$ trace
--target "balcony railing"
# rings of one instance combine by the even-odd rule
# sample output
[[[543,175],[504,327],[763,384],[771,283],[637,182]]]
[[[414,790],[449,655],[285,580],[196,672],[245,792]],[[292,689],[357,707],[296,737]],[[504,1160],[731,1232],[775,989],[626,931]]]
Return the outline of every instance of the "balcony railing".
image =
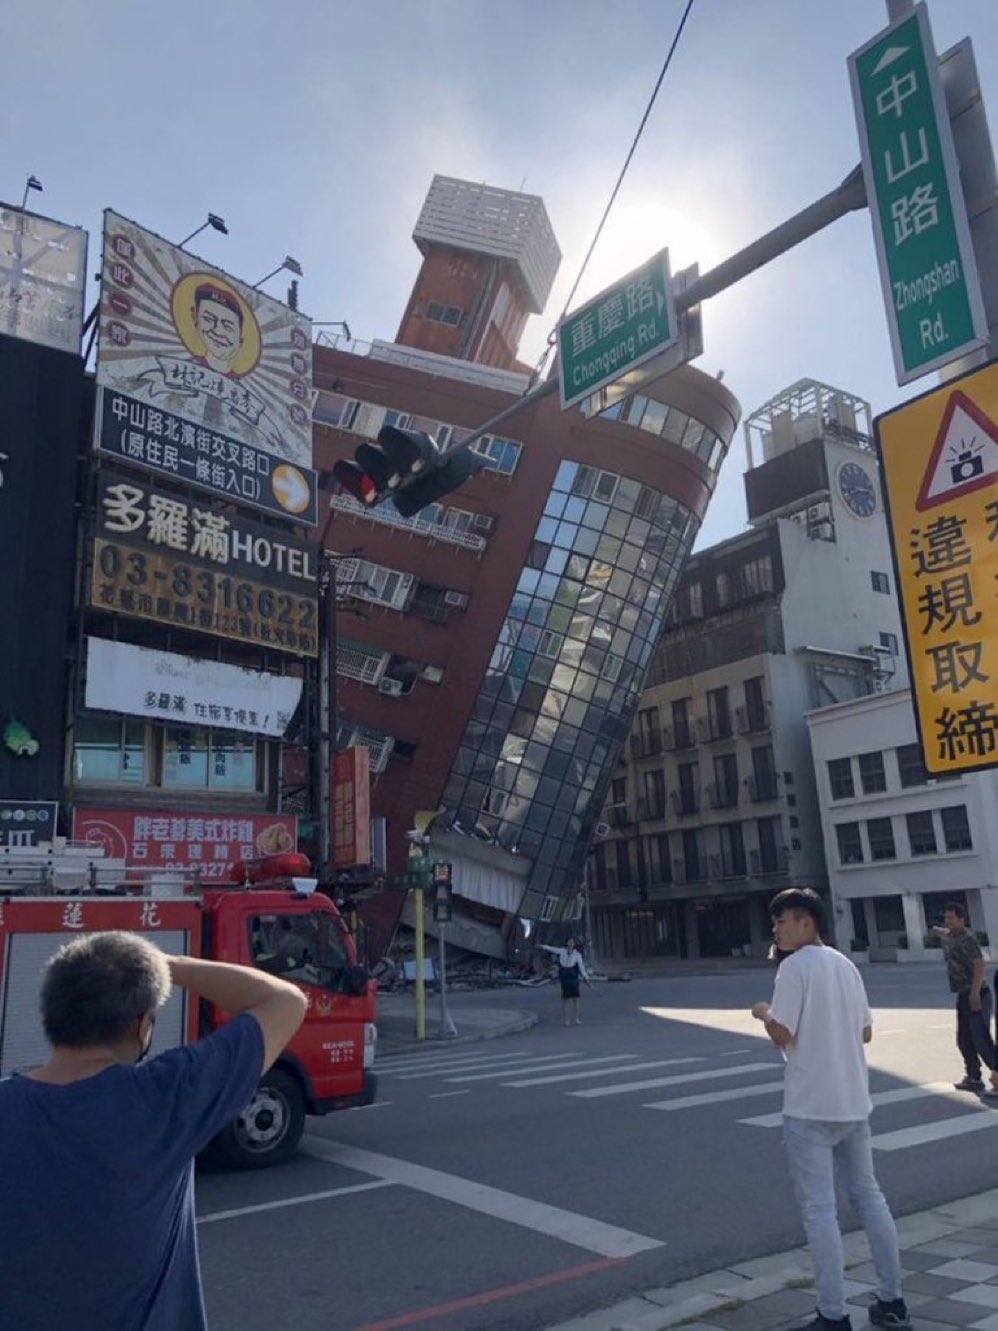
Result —
[[[761,876],[786,873],[788,869],[788,853],[786,847],[780,846],[765,852],[760,849],[752,849],[749,855],[750,867],[753,875]]]
[[[732,738],[734,733],[730,715],[715,715],[700,716],[696,721],[696,730],[701,742],[706,743],[718,742]]]
[[[678,790],[670,792],[670,798],[674,814],[685,816],[698,813],[700,809],[700,794],[699,790],[687,791]]]
[[[622,829],[633,825],[634,820],[630,810],[624,805],[611,806],[606,810],[607,820],[612,828],[618,829]]]
[[[739,794],[737,785],[722,782],[706,786],[706,790],[708,802],[711,808],[716,810],[730,808],[737,806]]]
[[[485,550],[487,543],[485,539],[471,532],[464,532],[427,521],[418,517],[404,518],[385,505],[367,508],[347,494],[334,494],[329,501],[330,507],[343,513],[375,523],[399,529],[443,543],[465,548],[477,552]]]
[[[779,796],[776,774],[772,773],[763,776],[751,775],[745,778],[745,782],[751,802],[756,803],[776,800]]]
[[[664,792],[661,797],[643,798],[638,801],[638,821],[644,821],[662,820],[666,815],[666,802]]]
[[[736,724],[739,734],[757,733],[767,731],[771,728],[769,704],[764,702],[760,705],[751,707],[741,706],[736,709]]]
[[[697,742],[694,731],[694,727],[691,721],[679,724],[674,724],[670,736],[671,743],[667,747],[677,750],[687,750],[695,747]]]
[[[631,736],[630,741],[630,750],[632,758],[638,759],[659,756],[663,751],[663,735],[659,730],[650,732],[640,732]]]

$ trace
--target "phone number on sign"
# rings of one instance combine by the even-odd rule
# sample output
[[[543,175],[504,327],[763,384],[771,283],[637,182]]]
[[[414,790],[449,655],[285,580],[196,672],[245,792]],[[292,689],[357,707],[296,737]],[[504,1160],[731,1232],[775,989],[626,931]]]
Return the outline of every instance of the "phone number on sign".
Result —
[[[317,654],[317,613],[315,600],[184,563],[164,554],[146,552],[96,538],[94,547],[92,604],[97,607],[239,639],[305,655]]]

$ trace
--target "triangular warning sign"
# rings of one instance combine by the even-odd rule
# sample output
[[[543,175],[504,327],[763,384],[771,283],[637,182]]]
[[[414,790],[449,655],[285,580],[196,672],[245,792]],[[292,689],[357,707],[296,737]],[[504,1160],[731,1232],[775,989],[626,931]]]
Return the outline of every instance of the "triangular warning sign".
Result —
[[[922,511],[985,487],[998,484],[998,424],[988,418],[976,403],[961,391],[955,389],[948,401],[916,502],[916,509]]]

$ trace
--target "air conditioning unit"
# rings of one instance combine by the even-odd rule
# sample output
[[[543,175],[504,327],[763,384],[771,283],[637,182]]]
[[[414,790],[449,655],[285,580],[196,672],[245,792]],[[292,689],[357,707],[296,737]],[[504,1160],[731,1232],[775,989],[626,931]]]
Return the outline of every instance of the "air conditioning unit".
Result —
[[[496,519],[490,515],[482,514],[476,514],[473,519],[472,524],[473,528],[484,533],[488,533],[494,530],[496,523]]]
[[[482,805],[483,812],[499,817],[504,814],[509,800],[509,793],[500,789],[490,788],[487,792]]]
[[[392,697],[401,697],[403,690],[403,681],[391,678],[384,678],[379,681],[378,686],[379,692]]]
[[[446,591],[444,598],[445,605],[460,609],[464,609],[467,605],[469,599],[467,594],[459,591]]]
[[[604,839],[610,834],[611,830],[610,824],[605,822],[600,822],[596,824],[594,835],[596,839]]]

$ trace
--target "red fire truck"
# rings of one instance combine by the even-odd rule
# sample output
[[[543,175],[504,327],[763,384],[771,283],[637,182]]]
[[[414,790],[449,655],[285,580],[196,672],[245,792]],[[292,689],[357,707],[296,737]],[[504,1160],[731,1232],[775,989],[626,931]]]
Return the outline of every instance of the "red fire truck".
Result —
[[[295,1149],[303,1132],[305,1116],[373,1102],[375,1097],[376,985],[357,964],[353,940],[333,902],[322,893],[307,890],[315,881],[291,878],[281,856],[239,875],[257,881],[192,890],[190,884],[171,883],[167,896],[134,880],[133,873],[89,872],[89,891],[53,894],[51,873],[39,884],[0,866],[0,1076],[44,1062],[48,1052],[38,1012],[42,967],[59,946],[80,932],[121,929],[143,933],[166,952],[261,967],[299,984],[309,999],[305,1022],[272,1068],[263,1076],[251,1105],[213,1143],[212,1152],[233,1166],[252,1168],[283,1162]],[[188,993],[177,988],[157,1017],[153,1052],[203,1035],[229,1018],[217,1008],[192,1002]]]

